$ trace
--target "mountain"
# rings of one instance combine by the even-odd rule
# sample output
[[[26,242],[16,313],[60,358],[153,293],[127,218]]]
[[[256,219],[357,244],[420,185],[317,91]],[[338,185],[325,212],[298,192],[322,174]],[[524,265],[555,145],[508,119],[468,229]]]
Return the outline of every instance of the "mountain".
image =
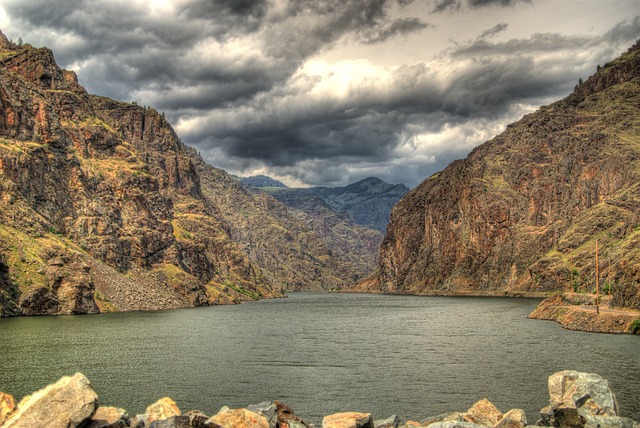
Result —
[[[430,177],[403,198],[395,207],[380,251],[378,268],[372,276],[358,285],[355,290],[421,294],[470,292],[474,294],[563,290],[572,287],[579,291],[592,291],[594,287],[594,262],[595,240],[599,241],[602,280],[613,292],[613,302],[618,306],[640,308],[640,43],[625,54],[598,70],[596,74],[577,86],[571,95],[522,118],[496,137],[476,148],[466,159],[453,162],[445,170]]]
[[[405,185],[401,184],[392,185],[374,177],[370,177],[344,187],[321,187],[311,188],[312,192],[318,195],[334,210],[347,212],[356,223],[362,225],[374,228],[383,232],[386,230],[392,208],[409,190]]]
[[[284,289],[317,288],[341,288],[363,276],[362,267],[333,248],[294,213],[268,195],[254,195],[226,173],[207,165],[193,148],[185,147],[162,115],[153,109],[88,94],[71,71],[59,69],[50,49],[13,45],[0,31],[0,316],[82,313],[167,308],[238,302],[260,298],[280,297]],[[355,239],[363,246],[369,245],[366,236]]]
[[[369,228],[384,232],[389,221],[390,212],[393,206],[410,190],[402,184],[393,185],[374,177],[371,177],[344,187],[317,187],[306,189],[272,189],[271,195],[288,206],[293,206],[289,203],[296,200],[297,208],[301,208],[305,211],[302,199],[308,197],[309,201],[305,204],[311,207],[318,206],[318,197],[330,209],[339,214],[345,214],[357,224]],[[295,192],[298,195],[292,196]]]
[[[239,178],[241,183],[246,186],[258,188],[287,188],[288,186],[278,180],[272,178],[264,175],[257,175],[243,178]]]

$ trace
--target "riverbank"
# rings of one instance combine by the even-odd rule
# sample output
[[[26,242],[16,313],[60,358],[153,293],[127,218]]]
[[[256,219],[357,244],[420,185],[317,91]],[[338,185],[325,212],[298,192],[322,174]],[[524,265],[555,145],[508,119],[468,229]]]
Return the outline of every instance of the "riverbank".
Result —
[[[602,333],[615,333],[640,334],[640,311],[616,309],[610,307],[611,296],[602,296],[597,312],[595,302],[595,296],[575,293],[566,293],[552,295],[546,299],[528,316],[532,319],[549,320],[557,322],[567,329],[571,330]]]
[[[393,295],[446,297],[503,297],[526,298],[536,298],[543,299],[549,297],[551,293],[547,292],[514,291],[502,290],[429,290],[423,291],[418,294],[405,292],[394,292],[371,290],[360,290],[346,289],[344,290],[335,290],[331,292],[345,293],[368,294]]]
[[[89,380],[79,372],[73,376],[65,376],[56,382],[24,398],[16,405],[13,397],[0,391],[0,428],[42,427],[131,428],[309,428],[314,425],[308,424],[287,405],[278,401],[268,402],[237,409],[223,408],[211,417],[198,410],[193,410],[183,413],[171,398],[165,397],[148,406],[144,414],[130,416],[125,409],[99,405],[98,397]],[[371,413],[355,412],[343,412],[325,416],[322,421],[322,428],[521,428],[528,426],[540,426],[566,428],[596,427],[601,428],[640,428],[640,423],[619,415],[616,397],[608,381],[597,374],[565,370],[548,377],[549,405],[540,410],[540,419],[531,425],[523,409],[512,409],[504,414],[486,399],[481,399],[464,412],[454,411],[418,421],[403,421],[396,414],[383,419],[375,419]]]

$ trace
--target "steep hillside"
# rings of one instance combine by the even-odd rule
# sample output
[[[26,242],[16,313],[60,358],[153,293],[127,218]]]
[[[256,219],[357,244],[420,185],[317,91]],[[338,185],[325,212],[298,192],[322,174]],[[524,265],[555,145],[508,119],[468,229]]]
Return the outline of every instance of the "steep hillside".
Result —
[[[230,236],[262,271],[270,281],[287,290],[318,290],[339,289],[350,286],[368,274],[375,266],[376,251],[383,236],[377,231],[359,227],[347,220],[339,217],[331,210],[317,212],[311,215],[282,204],[265,192],[248,190],[240,182],[230,179],[227,173],[207,165],[192,151],[193,159],[200,177],[203,192],[216,206],[229,226]]]
[[[361,278],[370,268],[343,249],[330,247],[331,243],[310,228],[306,221],[267,195],[254,195],[225,173],[204,163],[196,151],[183,145],[163,116],[152,109],[89,94],[78,84],[75,73],[58,68],[49,49],[13,45],[0,32],[0,316],[78,313],[165,308],[239,302],[251,299],[281,296],[284,289],[340,288]],[[354,240],[357,245],[374,247],[366,234]]]
[[[477,148],[464,160],[454,162],[443,171],[427,179],[402,199],[394,209],[379,256],[379,267],[371,277],[357,286],[358,290],[424,294],[463,291],[479,293],[496,290],[517,292],[562,290],[572,287],[580,291],[591,291],[594,286],[594,240],[599,239],[601,276],[613,289],[614,305],[640,308],[640,43],[625,54],[602,68],[565,99],[545,107],[509,126],[505,132]]]

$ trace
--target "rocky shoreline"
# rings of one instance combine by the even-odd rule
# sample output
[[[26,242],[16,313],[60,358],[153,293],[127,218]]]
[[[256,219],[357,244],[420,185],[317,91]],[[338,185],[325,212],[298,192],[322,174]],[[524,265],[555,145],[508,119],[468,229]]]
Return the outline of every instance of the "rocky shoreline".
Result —
[[[89,380],[80,372],[72,376],[65,376],[56,382],[24,398],[16,405],[14,398],[10,395],[0,392],[0,428],[70,427],[89,428],[306,428],[312,428],[288,406],[278,401],[262,403],[239,409],[224,407],[216,414],[211,417],[195,409],[183,413],[171,398],[165,397],[148,406],[144,414],[130,416],[125,409],[100,405],[97,394],[93,389]],[[529,426],[568,428],[640,428],[640,423],[619,415],[616,397],[608,381],[597,374],[565,370],[551,375],[548,380],[549,405],[540,410],[540,419],[530,425],[523,409],[512,409],[504,414],[486,399],[481,399],[465,412],[452,412],[417,421],[404,421],[395,415],[382,419],[374,419],[371,413],[351,412],[337,413],[323,417],[322,428],[521,428]]]
[[[580,331],[602,333],[615,333],[640,334],[640,311],[620,310],[608,307],[606,300],[601,303],[599,314],[595,310],[595,302],[591,295],[571,294],[555,294],[542,301],[534,311],[528,317],[532,319],[549,320],[559,323],[566,329]]]

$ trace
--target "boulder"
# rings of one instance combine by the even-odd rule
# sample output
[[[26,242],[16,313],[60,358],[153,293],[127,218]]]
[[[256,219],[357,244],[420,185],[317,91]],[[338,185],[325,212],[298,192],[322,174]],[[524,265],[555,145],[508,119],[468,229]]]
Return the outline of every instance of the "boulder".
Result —
[[[58,427],[65,428],[79,427],[85,424],[92,418],[98,406],[98,398],[89,381],[83,374],[77,373],[73,376],[66,376],[54,383],[22,399],[18,405],[16,412],[4,423],[3,428],[22,428],[43,427],[54,428]]]
[[[268,420],[270,428],[276,428],[278,422],[277,411],[277,407],[275,403],[269,402],[264,402],[259,404],[247,406],[247,410],[251,411],[264,417]]]
[[[299,417],[295,415],[293,409],[287,405],[277,400],[273,402],[276,407],[277,420],[281,427],[286,428],[301,428],[307,427],[307,424]]]
[[[11,416],[16,409],[15,400],[11,395],[1,392],[0,393],[0,426]]]
[[[372,417],[370,413],[348,412],[338,413],[330,415],[324,417],[322,423],[322,428],[374,428]]]
[[[597,374],[566,370],[551,375],[548,380],[548,385],[550,397],[550,404],[553,409],[568,407],[580,408],[583,415],[587,414],[611,416],[618,416],[618,407],[615,395],[608,381]]]
[[[130,426],[130,419],[125,409],[106,406],[100,406],[89,423],[86,428],[126,428]]]
[[[494,425],[494,428],[522,428],[527,425],[526,413],[521,409],[512,409],[505,414],[504,414],[502,419]]]
[[[169,418],[173,416],[181,416],[181,412],[176,403],[170,397],[164,397],[148,407],[141,419],[145,422],[145,426],[149,426],[152,422]]]
[[[207,425],[213,423],[225,428],[269,428],[269,421],[265,417],[246,409],[230,409],[224,406],[219,412],[206,421]]]
[[[183,414],[189,418],[191,427],[196,428],[205,428],[205,424],[209,417],[209,416],[202,412],[198,410],[191,410]]]
[[[192,426],[190,422],[190,418],[187,416],[179,416],[175,415],[168,418],[154,421],[149,426],[149,428],[191,428]]]
[[[397,415],[393,415],[385,419],[379,420],[375,420],[374,423],[374,428],[397,428],[402,422],[398,416]]]
[[[466,413],[464,417],[466,421],[475,423],[483,426],[492,427],[503,418],[502,412],[496,408],[496,406],[486,399],[482,399],[474,404]]]

